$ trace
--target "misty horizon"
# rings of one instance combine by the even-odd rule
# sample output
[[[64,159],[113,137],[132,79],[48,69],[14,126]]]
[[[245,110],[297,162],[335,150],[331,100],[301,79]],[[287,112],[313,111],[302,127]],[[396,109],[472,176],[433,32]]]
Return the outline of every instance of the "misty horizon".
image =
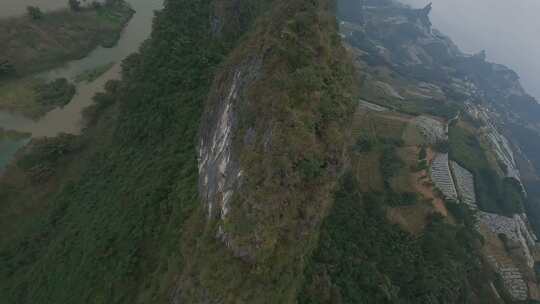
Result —
[[[461,50],[467,53],[477,53],[485,49],[489,61],[507,66],[519,74],[524,89],[538,100],[540,100],[540,57],[535,55],[540,51],[540,39],[536,36],[540,31],[540,22],[535,18],[540,10],[540,2],[532,0],[511,1],[503,0],[478,0],[474,1],[464,0],[398,0],[419,9],[432,1],[433,9],[430,16],[434,27],[452,39]]]

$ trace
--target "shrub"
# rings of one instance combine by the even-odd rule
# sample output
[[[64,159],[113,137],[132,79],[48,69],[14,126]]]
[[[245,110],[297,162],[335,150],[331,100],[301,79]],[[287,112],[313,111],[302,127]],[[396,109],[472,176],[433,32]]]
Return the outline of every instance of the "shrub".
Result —
[[[420,161],[419,162],[417,166],[417,171],[427,170],[429,166],[427,160],[424,159]]]
[[[74,85],[68,82],[67,78],[60,78],[51,82],[40,85],[36,88],[37,94],[37,100],[40,104],[44,105],[55,106],[63,106],[69,103],[75,94],[76,93],[76,89]]]
[[[458,222],[464,224],[469,227],[474,227],[474,223],[476,222],[476,218],[472,210],[470,210],[468,206],[462,203],[458,202],[454,200],[446,200],[445,203],[447,209],[454,217]]]
[[[324,163],[321,161],[316,159],[310,158],[306,158],[300,162],[298,167],[303,178],[309,181],[309,180],[313,180],[317,178],[322,175],[324,167]]]
[[[74,11],[80,11],[81,9],[81,3],[77,0],[68,0],[68,4],[71,10]]]
[[[2,78],[12,76],[15,74],[15,69],[13,65],[9,60],[0,58],[0,78]]]
[[[102,6],[102,4],[98,1],[94,1],[91,3],[91,7],[94,9],[96,9],[96,10],[101,8]]]
[[[426,148],[425,146],[422,146],[419,152],[418,158],[420,159],[418,160],[423,160],[427,157],[427,153]]]
[[[373,141],[372,141],[369,139],[363,138],[359,138],[353,147],[353,150],[356,152],[362,153],[369,152],[373,149],[374,145]]]
[[[39,7],[33,6],[27,6],[27,12],[31,19],[34,20],[38,20],[43,18],[43,13]]]

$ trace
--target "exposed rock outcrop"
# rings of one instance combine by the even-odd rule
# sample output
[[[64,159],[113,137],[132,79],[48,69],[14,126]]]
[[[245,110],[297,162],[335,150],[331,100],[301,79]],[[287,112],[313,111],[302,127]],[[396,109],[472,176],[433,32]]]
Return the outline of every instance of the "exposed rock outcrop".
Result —
[[[455,161],[451,161],[450,164],[453,175],[455,180],[459,198],[461,202],[466,204],[472,209],[477,209],[476,200],[474,177],[468,170],[462,167],[457,163]]]
[[[199,186],[202,200],[206,207],[209,218],[219,217],[224,220],[231,207],[230,202],[235,191],[240,187],[242,173],[239,163],[238,156],[233,153],[232,141],[238,126],[237,110],[241,101],[245,96],[248,88],[261,74],[261,59],[254,57],[232,68],[230,73],[225,75],[216,81],[215,94],[209,98],[207,109],[202,120],[202,126],[200,134],[199,153]]]
[[[435,185],[442,193],[446,199],[453,200],[457,200],[458,196],[450,169],[449,164],[448,158],[448,154],[440,153],[442,154],[437,154],[432,163],[431,168],[431,178]]]
[[[260,298],[259,303],[292,303],[293,291],[300,280],[304,266],[302,262],[332,201],[332,192],[347,157],[348,132],[355,109],[354,69],[338,39],[335,16],[330,12],[331,4],[327,0],[310,1],[274,1],[271,10],[257,20],[256,24],[230,53],[214,78],[212,88],[207,98],[199,135],[199,189],[205,220],[199,219],[203,245],[193,247],[189,258],[191,262],[183,273],[173,299],[178,303],[233,303],[227,293],[236,292],[234,300]],[[211,18],[212,31],[219,37],[220,19]],[[216,271],[219,275],[205,275]],[[282,292],[276,296],[275,290]]]

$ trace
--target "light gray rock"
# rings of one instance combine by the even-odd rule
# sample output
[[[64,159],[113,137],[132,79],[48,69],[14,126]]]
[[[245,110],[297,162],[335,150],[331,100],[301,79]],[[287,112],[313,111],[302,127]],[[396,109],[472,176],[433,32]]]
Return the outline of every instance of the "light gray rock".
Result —
[[[451,161],[450,164],[459,198],[461,202],[466,204],[472,209],[477,209],[475,189],[474,176],[467,170],[454,161]]]
[[[442,192],[446,199],[457,200],[458,196],[453,179],[449,166],[448,158],[448,154],[444,153],[441,153],[436,155],[431,165],[431,178],[437,188]]]

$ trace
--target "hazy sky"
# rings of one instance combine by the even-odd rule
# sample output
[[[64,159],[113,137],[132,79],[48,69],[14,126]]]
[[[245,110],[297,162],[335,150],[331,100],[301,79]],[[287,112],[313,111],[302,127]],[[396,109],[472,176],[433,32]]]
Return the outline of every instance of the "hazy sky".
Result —
[[[422,7],[433,1],[433,9],[431,16],[434,27],[450,37],[464,52],[475,53],[483,49],[487,50],[488,60],[506,65],[517,71],[526,90],[540,101],[540,0],[399,0],[415,7]]]

